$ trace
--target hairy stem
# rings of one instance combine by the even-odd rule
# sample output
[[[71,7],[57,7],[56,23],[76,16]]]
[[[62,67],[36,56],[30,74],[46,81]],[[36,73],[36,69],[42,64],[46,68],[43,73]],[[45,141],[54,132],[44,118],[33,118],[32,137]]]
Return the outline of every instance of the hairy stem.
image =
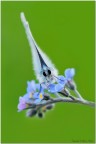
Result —
[[[49,100],[42,104],[39,104],[37,105],[37,109],[41,109],[43,106],[46,106],[50,104],[55,104],[56,103],[62,102],[62,103],[73,103],[73,104],[82,104],[82,105],[86,105],[91,107],[95,107],[95,103],[87,100],[82,100],[78,98],[75,98],[73,97],[75,99],[71,99],[71,98],[54,98],[55,99]],[[34,107],[30,107],[29,109]],[[27,109],[28,109],[28,108]]]
[[[76,88],[74,91],[74,92],[79,99],[84,100],[82,96],[80,94]]]

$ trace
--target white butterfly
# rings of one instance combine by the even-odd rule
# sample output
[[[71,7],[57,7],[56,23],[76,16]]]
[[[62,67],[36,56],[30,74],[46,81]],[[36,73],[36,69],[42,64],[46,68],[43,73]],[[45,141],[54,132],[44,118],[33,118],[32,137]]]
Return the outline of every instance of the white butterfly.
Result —
[[[27,22],[23,12],[21,14],[21,20],[24,26],[26,33],[31,49],[33,60],[34,69],[36,76],[40,83],[44,83],[43,82],[47,83],[51,83],[55,81],[55,76],[56,78],[58,74],[58,70],[55,67],[53,63],[51,61],[46,55],[46,54],[42,52],[42,51],[38,46],[35,41],[32,35],[32,33],[29,26],[28,22]]]

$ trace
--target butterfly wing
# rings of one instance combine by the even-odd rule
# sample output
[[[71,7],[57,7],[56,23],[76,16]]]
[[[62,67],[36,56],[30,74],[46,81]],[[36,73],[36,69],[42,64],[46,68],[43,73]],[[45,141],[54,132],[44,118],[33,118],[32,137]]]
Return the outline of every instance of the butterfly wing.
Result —
[[[40,74],[42,71],[42,67],[43,69],[42,64],[44,65],[44,64],[51,69],[52,69],[52,73],[56,76],[58,75],[58,72],[54,65],[48,57],[39,47],[36,43],[34,39],[28,23],[26,20],[25,15],[24,17],[24,13],[21,13],[21,20],[24,26],[28,40],[31,48],[32,55],[34,68],[35,74],[38,80],[41,82],[43,81],[42,76]]]

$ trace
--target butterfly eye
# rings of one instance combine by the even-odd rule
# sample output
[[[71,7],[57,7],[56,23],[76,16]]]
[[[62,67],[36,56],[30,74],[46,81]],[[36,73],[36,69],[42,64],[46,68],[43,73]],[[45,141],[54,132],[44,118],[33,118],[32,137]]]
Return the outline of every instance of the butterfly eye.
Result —
[[[49,69],[48,72],[49,76],[51,73],[51,71]]]
[[[46,78],[47,74],[44,72],[43,73],[43,74]]]

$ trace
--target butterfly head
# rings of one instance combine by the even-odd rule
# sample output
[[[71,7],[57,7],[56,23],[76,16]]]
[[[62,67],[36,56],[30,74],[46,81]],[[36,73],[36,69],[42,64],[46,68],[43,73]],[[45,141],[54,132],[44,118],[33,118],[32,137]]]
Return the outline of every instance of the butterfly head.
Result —
[[[52,70],[48,67],[44,67],[42,71],[42,73],[43,81],[47,83],[52,83],[54,79],[52,72]]]
[[[45,70],[47,71],[43,71],[43,75],[46,79],[46,77],[50,77],[51,75],[51,70],[49,69]]]

